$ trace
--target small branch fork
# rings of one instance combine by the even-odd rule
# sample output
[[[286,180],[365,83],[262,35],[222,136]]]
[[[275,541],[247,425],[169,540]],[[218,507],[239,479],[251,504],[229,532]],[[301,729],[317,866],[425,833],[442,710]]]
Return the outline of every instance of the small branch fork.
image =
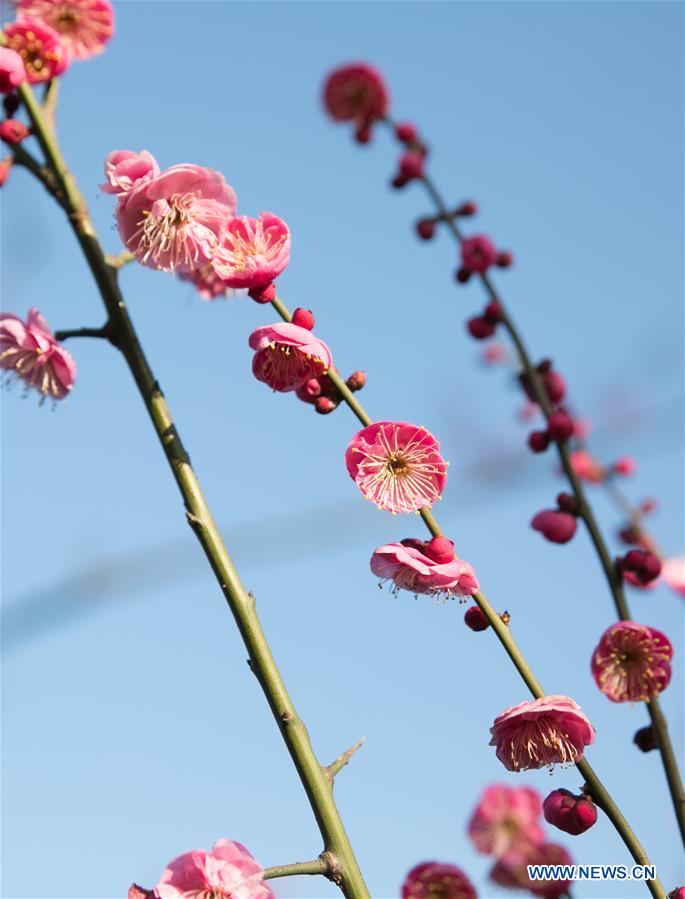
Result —
[[[63,208],[97,285],[108,316],[108,324],[103,328],[85,328],[61,333],[64,337],[108,337],[120,350],[136,383],[184,502],[188,520],[212,568],[247,649],[251,664],[268,702],[307,795],[321,834],[325,850],[317,863],[304,863],[270,870],[272,876],[285,876],[289,873],[321,873],[333,880],[347,899],[370,899],[370,893],[365,883],[334,799],[330,777],[315,755],[306,727],[296,712],[261,626],[253,599],[243,585],[220,535],[160,387],[149,365],[129,315],[117,282],[118,269],[128,261],[128,253],[115,258],[106,256],[95,233],[84,201],[58,147],[53,127],[29,86],[25,84],[17,89],[45,158],[50,180],[40,176],[41,164],[27,166],[46,185],[54,180],[55,190],[50,191]]]
[[[325,769],[328,777],[332,784],[339,771],[347,765],[352,757],[361,747],[365,741],[367,737],[362,737],[351,747],[339,756],[329,765]]]

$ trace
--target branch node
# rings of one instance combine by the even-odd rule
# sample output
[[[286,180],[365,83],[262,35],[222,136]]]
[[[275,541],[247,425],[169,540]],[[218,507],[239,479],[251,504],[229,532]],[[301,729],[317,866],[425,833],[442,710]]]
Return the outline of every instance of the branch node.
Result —
[[[342,868],[336,856],[329,850],[325,850],[318,856],[325,865],[324,875],[325,877],[338,885],[342,884]]]

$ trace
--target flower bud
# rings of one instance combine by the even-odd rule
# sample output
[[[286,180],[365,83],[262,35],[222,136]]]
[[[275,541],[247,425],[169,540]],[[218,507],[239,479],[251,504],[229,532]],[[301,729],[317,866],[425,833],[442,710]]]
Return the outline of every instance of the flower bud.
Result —
[[[576,796],[566,789],[558,789],[551,792],[543,802],[543,814],[546,821],[561,830],[572,835],[578,835],[586,831],[596,823],[597,817],[597,810],[593,801],[585,795]]]
[[[292,323],[295,325],[310,331],[313,329],[315,323],[313,314],[311,310],[308,310],[298,307],[294,312],[292,316]]]
[[[575,516],[566,512],[554,510],[542,510],[534,516],[531,522],[531,527],[541,533],[548,541],[559,544],[564,544],[571,540],[576,531],[577,525]]]
[[[317,397],[321,395],[323,391],[321,381],[316,377],[310,379],[303,385],[295,391],[298,398],[305,402],[314,403]]]
[[[462,267],[457,270],[456,275],[456,279],[458,283],[464,284],[468,282],[472,273],[467,269]]]
[[[528,447],[535,453],[541,453],[547,450],[550,442],[549,437],[546,431],[532,431],[528,438]]]
[[[443,536],[438,536],[431,539],[426,545],[424,552],[428,557],[439,564],[444,564],[454,560],[454,542]]]
[[[657,749],[659,746],[655,731],[651,725],[648,725],[636,731],[633,740],[634,744],[644,753]]]
[[[316,412],[320,414],[328,414],[338,407],[338,402],[326,396],[318,396],[314,403]]]
[[[423,240],[429,240],[434,236],[436,228],[436,220],[433,218],[422,218],[416,224],[416,231],[419,237]]]
[[[260,287],[255,287],[248,290],[248,295],[258,303],[265,304],[270,302],[276,298],[276,288],[274,282]]]
[[[355,132],[354,136],[357,143],[362,144],[366,144],[370,142],[372,134],[371,129],[368,125],[361,125]]]
[[[579,511],[578,501],[574,495],[569,493],[561,492],[557,497],[557,504],[560,510],[575,515],[577,515]]]
[[[399,161],[399,175],[408,180],[418,179],[424,176],[424,157],[420,152],[414,151],[408,151],[402,155]]]
[[[557,410],[551,413],[547,421],[547,430],[550,438],[561,443],[569,439],[574,433],[574,422],[570,415],[562,410]]]
[[[361,371],[354,371],[348,378],[346,382],[349,389],[354,392],[361,390],[366,385],[367,379],[365,372]]]
[[[490,320],[495,321],[500,321],[502,316],[502,308],[498,301],[492,301],[485,306],[484,316]]]
[[[466,321],[467,329],[471,336],[478,340],[486,339],[494,334],[496,328],[496,324],[483,316],[476,316]]]
[[[475,215],[478,211],[478,207],[475,201],[466,201],[454,210],[452,214],[454,217],[463,216],[470,216]]]
[[[411,123],[407,122],[397,124],[395,128],[395,134],[397,139],[403,143],[410,144],[416,140],[418,132],[417,127]]]
[[[685,886],[681,886],[671,891],[668,895],[668,899],[685,899]]]
[[[506,268],[510,267],[513,263],[514,259],[513,254],[507,251],[502,251],[497,254],[496,265],[501,268]]]
[[[11,119],[5,119],[0,124],[0,139],[10,145],[18,145],[31,133],[24,123],[19,120]]]
[[[466,610],[464,617],[465,624],[473,631],[483,631],[489,627],[489,622],[479,606],[475,605]]]
[[[8,118],[12,118],[20,106],[20,100],[18,95],[14,93],[8,93],[3,98],[3,106],[5,114]]]
[[[621,571],[633,574],[638,583],[644,585],[649,583],[657,578],[661,572],[661,561],[655,554],[648,551],[633,549],[617,560],[618,567]]]
[[[562,376],[558,372],[550,371],[543,376],[543,384],[551,403],[555,405],[562,401],[566,392],[566,385]]]
[[[390,183],[393,188],[397,189],[401,189],[409,183],[410,179],[400,174],[398,174],[392,179]]]
[[[637,468],[637,463],[631,456],[625,456],[620,458],[613,464],[612,469],[613,473],[623,476],[629,476],[634,474]]]

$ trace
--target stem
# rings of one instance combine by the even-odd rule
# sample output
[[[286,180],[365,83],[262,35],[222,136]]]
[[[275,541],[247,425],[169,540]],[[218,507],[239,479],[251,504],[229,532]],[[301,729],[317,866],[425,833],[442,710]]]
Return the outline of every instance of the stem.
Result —
[[[332,783],[340,770],[347,765],[352,757],[361,747],[367,738],[362,736],[354,745],[344,752],[329,765],[326,770],[330,780]]]
[[[19,93],[33,124],[39,143],[65,197],[69,221],[101,293],[117,345],[124,356],[146,407],[184,502],[187,518],[201,544],[235,620],[249,655],[250,665],[264,692],[303,785],[319,827],[325,848],[332,860],[331,875],[347,899],[369,899],[370,895],[356,860],[333,797],[331,784],[311,745],[306,727],[298,716],[273,657],[256,612],[254,597],[246,591],[227,551],[207,504],[160,387],[151,370],[131,321],[117,283],[116,270],[109,265],[93,228],[84,202],[30,88],[23,84]]]
[[[302,875],[319,875],[328,876],[330,873],[329,863],[323,858],[319,858],[308,862],[303,862],[293,863],[288,865],[276,866],[264,869],[263,876],[264,880],[284,877]]]
[[[623,581],[609,552],[580,480],[572,467],[567,443],[556,442],[556,446],[562,466],[578,504],[579,514],[585,524],[605,575],[619,620],[630,620],[631,616],[623,586]],[[685,791],[668,731],[666,720],[661,710],[658,698],[654,697],[646,703],[656,735],[680,833],[685,846]],[[522,336],[512,320],[501,297],[495,288],[487,272],[478,275],[490,300],[497,302],[501,310],[501,321],[516,349],[520,364],[526,375],[536,400],[547,420],[553,410],[546,391],[528,351]],[[424,175],[421,181],[458,245],[464,240],[463,235],[436,186],[430,178]]]
[[[605,812],[618,832],[638,865],[650,865],[647,854],[627,821],[587,761],[582,761],[578,765],[590,787],[593,797]],[[513,664],[534,698],[542,698],[546,694],[515,641],[508,626],[495,611],[483,593],[478,591],[473,598],[482,611]],[[326,375],[339,390],[343,399],[361,423],[366,426],[373,423],[371,418],[339,376],[331,368]],[[424,507],[419,513],[432,536],[441,536],[443,532],[430,509]],[[276,297],[271,303],[282,319],[288,322],[292,319],[291,313],[280,298]],[[649,890],[656,899],[665,899],[665,891],[659,880],[647,882]]]
[[[69,338],[84,337],[108,339],[110,335],[107,325],[100,328],[90,328],[86,327],[78,329],[56,331],[54,336],[58,341],[63,342]]]

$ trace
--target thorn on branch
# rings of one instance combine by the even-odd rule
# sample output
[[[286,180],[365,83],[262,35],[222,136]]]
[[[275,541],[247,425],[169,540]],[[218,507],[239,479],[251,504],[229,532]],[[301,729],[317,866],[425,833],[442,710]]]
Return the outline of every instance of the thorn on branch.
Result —
[[[325,772],[329,780],[332,784],[336,775],[343,767],[347,765],[351,758],[358,750],[366,740],[366,737],[362,737],[350,748],[341,754],[337,759],[324,769]]]

